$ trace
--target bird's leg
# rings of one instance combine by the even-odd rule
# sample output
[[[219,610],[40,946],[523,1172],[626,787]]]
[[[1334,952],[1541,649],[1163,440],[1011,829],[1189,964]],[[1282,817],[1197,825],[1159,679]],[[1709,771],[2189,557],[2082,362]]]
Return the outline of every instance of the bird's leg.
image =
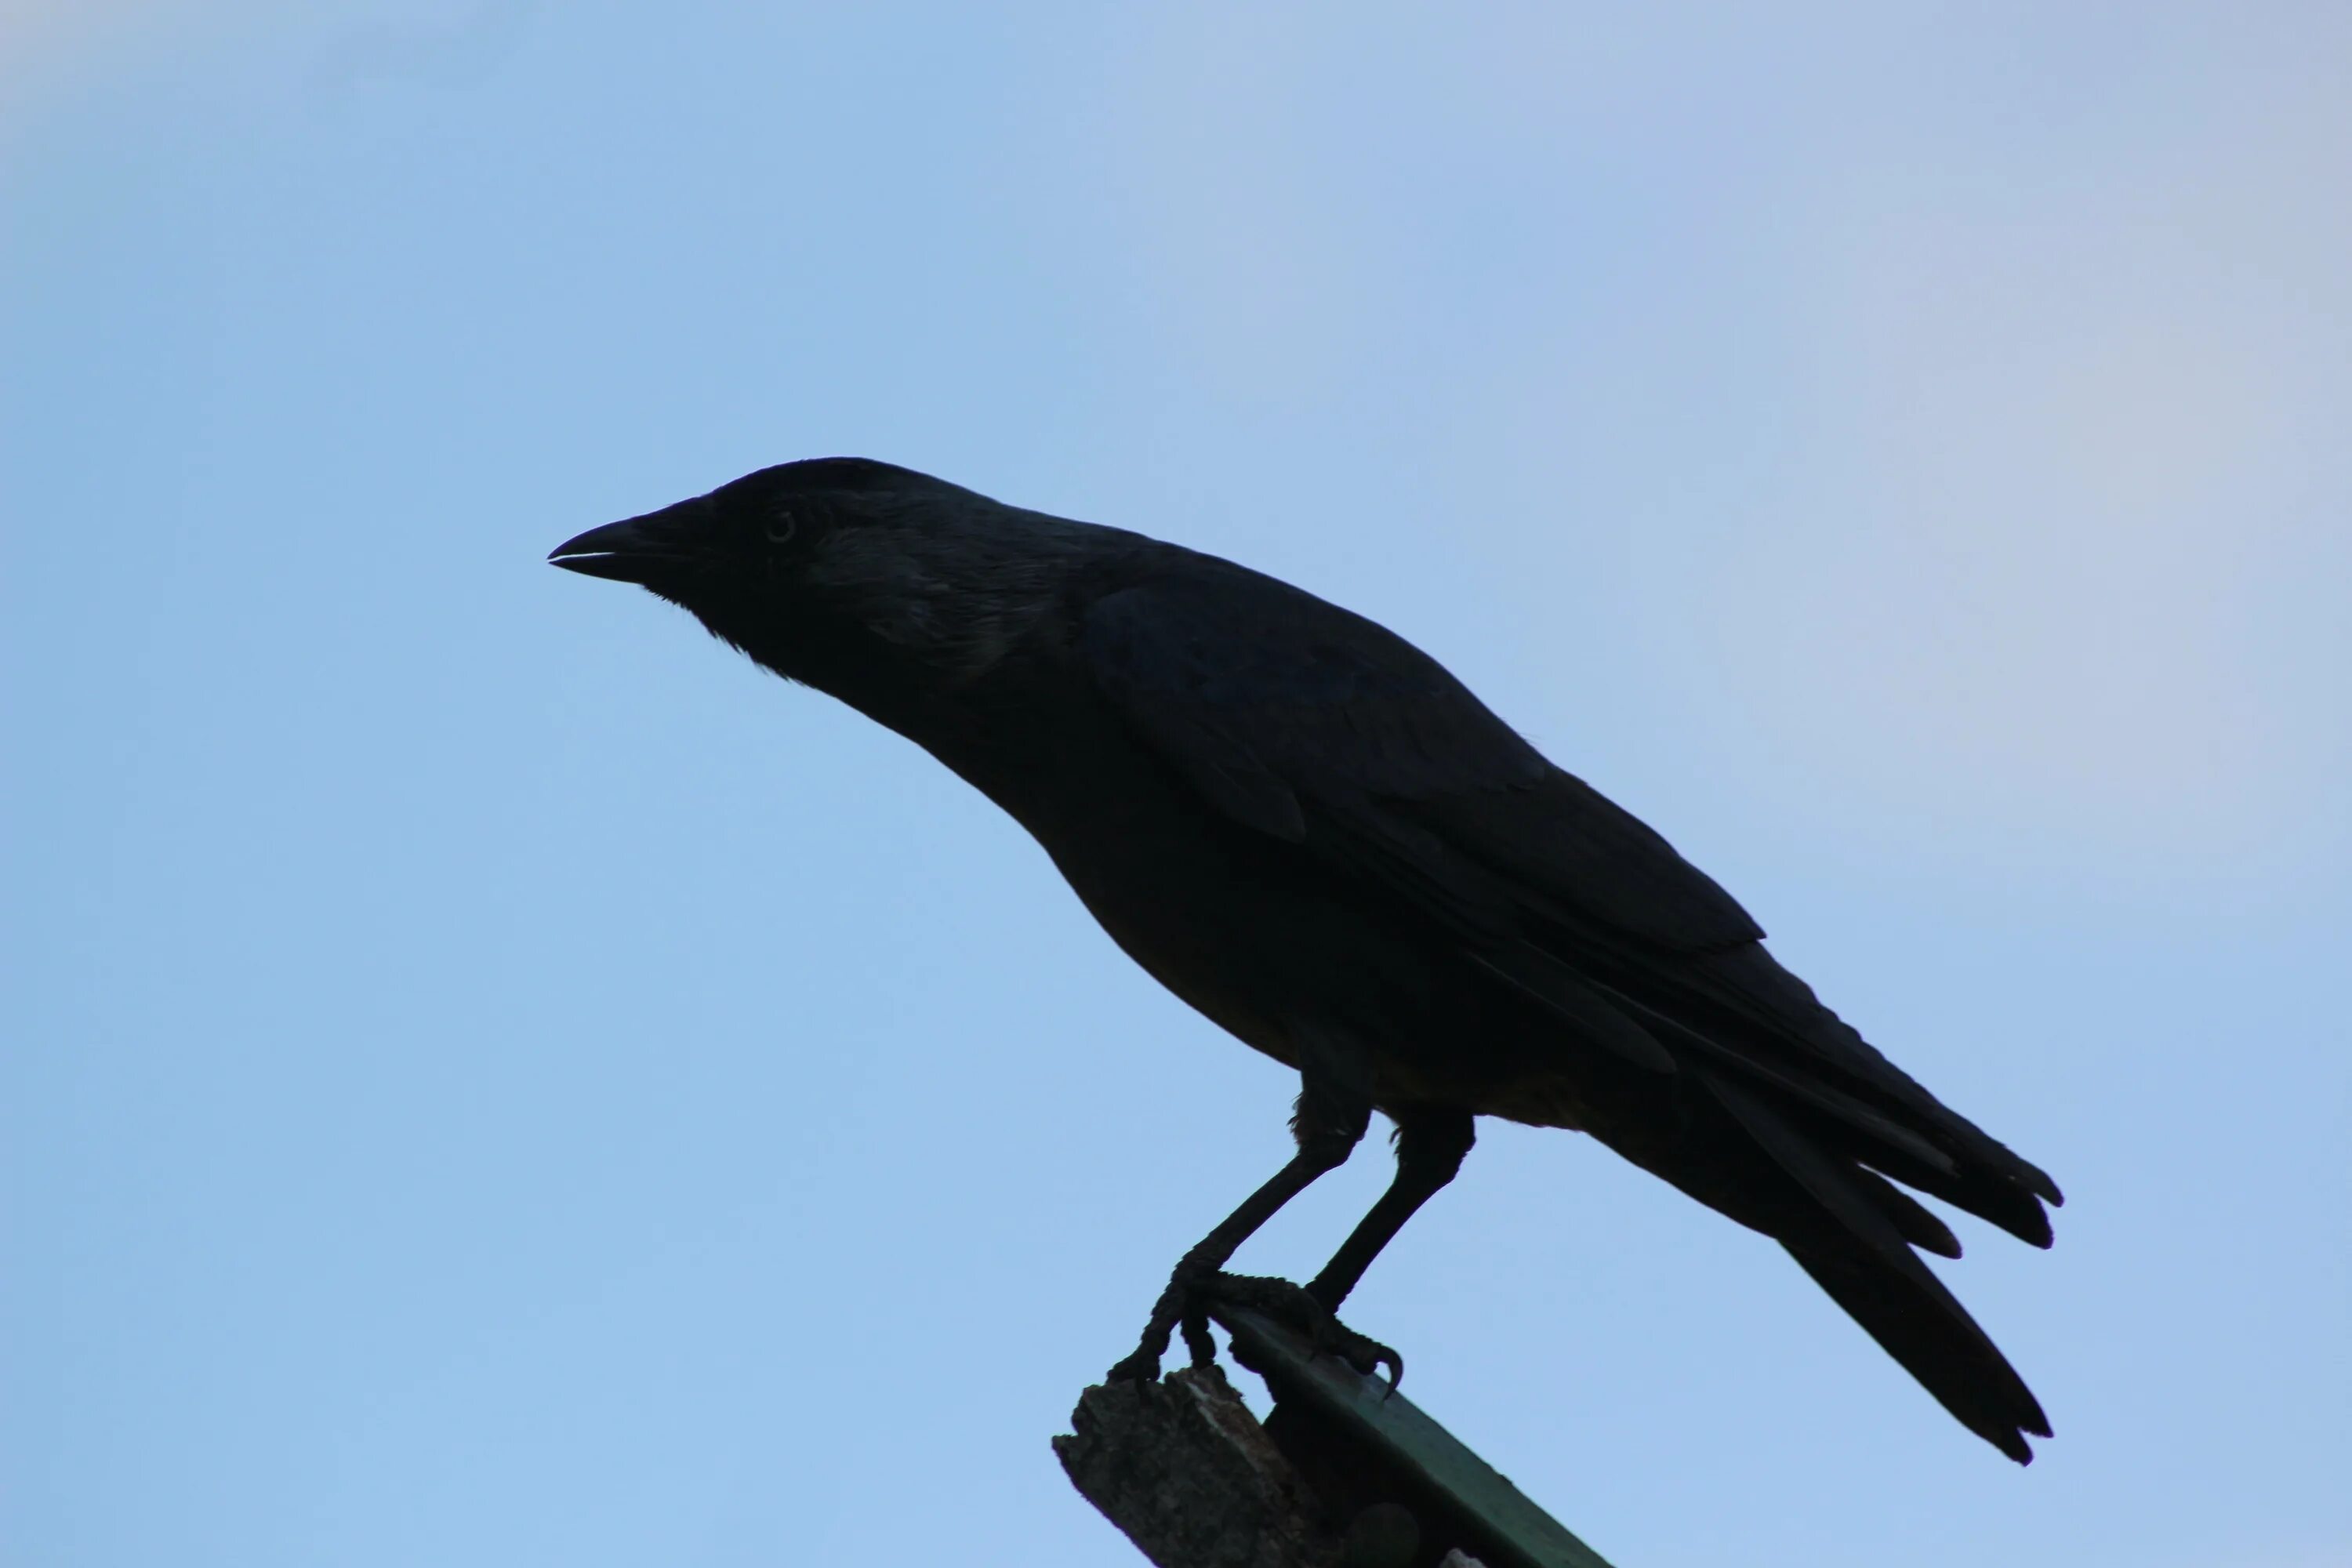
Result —
[[[1343,1163],[1369,1126],[1370,1097],[1337,1091],[1310,1073],[1292,1122],[1298,1149],[1291,1160],[1180,1259],[1154,1309],[1137,1349],[1109,1370],[1108,1381],[1148,1381],[1158,1376],[1160,1359],[1180,1322],[1186,1325],[1186,1339],[1196,1362],[1201,1360],[1206,1331],[1196,1327],[1202,1296],[1224,1293],[1222,1268],[1239,1247],[1291,1199],[1323,1174]]]
[[[1423,1203],[1452,1180],[1475,1141],[1474,1117],[1469,1112],[1446,1108],[1397,1112],[1396,1172],[1390,1186],[1317,1277],[1305,1287],[1306,1292],[1328,1311],[1336,1311],[1361,1278],[1367,1268]]]

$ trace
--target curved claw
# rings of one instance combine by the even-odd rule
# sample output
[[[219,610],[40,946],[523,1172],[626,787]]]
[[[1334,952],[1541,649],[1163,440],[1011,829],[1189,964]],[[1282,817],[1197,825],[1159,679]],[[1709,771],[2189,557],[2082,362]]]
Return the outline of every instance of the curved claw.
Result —
[[[1172,1313],[1164,1320],[1160,1310],[1156,1308],[1136,1349],[1110,1367],[1105,1375],[1106,1384],[1130,1382],[1149,1384],[1160,1377],[1161,1359],[1169,1344],[1175,1319]]]
[[[1136,1350],[1113,1365],[1106,1376],[1106,1382],[1153,1382],[1160,1376],[1161,1360],[1180,1327],[1196,1365],[1203,1363],[1201,1347],[1206,1337],[1205,1321],[1196,1331],[1192,1320],[1202,1317],[1200,1300],[1205,1282],[1215,1276],[1199,1268],[1189,1257],[1179,1263],[1153,1309]],[[1213,1346],[1205,1359],[1213,1362]]]
[[[1157,1381],[1160,1372],[1159,1352],[1147,1346],[1142,1346],[1112,1365],[1105,1374],[1104,1382],[1108,1384],[1126,1382],[1149,1383]]]
[[[1328,1312],[1311,1331],[1317,1352],[1337,1355],[1360,1373],[1368,1376],[1385,1371],[1383,1398],[1394,1392],[1402,1378],[1402,1354],[1390,1346],[1352,1331]]]
[[[1370,1376],[1384,1369],[1386,1373],[1383,1397],[1393,1394],[1402,1379],[1402,1364],[1401,1354],[1391,1348],[1374,1341],[1365,1340],[1356,1352],[1346,1358],[1360,1373]]]

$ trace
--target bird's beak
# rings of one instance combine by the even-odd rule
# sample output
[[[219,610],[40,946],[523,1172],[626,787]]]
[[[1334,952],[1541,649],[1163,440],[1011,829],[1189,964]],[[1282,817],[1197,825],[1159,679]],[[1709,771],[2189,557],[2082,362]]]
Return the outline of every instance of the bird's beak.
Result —
[[[670,580],[712,562],[713,553],[701,525],[706,521],[707,507],[699,498],[662,510],[590,530],[559,545],[548,557],[551,563],[588,575],[649,585],[657,580]]]

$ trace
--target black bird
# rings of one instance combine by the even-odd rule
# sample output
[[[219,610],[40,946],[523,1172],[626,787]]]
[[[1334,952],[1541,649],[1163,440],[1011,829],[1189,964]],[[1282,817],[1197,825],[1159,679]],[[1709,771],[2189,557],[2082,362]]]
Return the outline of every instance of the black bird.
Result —
[[[1012,507],[940,479],[872,460],[833,457],[765,468],[682,503],[581,534],[551,553],[555,565],[651,589],[772,672],[826,692],[922,746],[1024,825],[1112,938],[1156,979],[1243,1042],[1299,1070],[1295,1157],[1182,1258],[1118,1377],[1154,1377],[1174,1329],[1241,1283],[1220,1270],[1241,1243],[1292,1196],[1347,1159],[1378,1109],[1397,1128],[1394,1182],[1304,1292],[1334,1343],[1383,1355],[1328,1319],[1411,1214],[1456,1173],[1480,1115],[1584,1131],[1700,1202],[1773,1239],[1961,1423],[2021,1464],[2049,1424],[2020,1375],[1912,1249],[1959,1257],[1954,1234],[1898,1182],[2046,1247],[2056,1184],[1894,1067],[1769,954],[1748,913],[1647,826],[1542,756],[1431,658],[1378,625],[1248,568],[1139,535]]]

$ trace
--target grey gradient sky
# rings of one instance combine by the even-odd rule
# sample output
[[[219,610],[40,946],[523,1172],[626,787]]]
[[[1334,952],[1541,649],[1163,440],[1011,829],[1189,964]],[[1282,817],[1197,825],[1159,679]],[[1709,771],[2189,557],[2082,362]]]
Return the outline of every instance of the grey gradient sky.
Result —
[[[1289,1082],[1132,971],[1013,826],[904,742],[755,671],[645,595],[548,570],[555,541],[788,457],[856,451],[1246,560],[1381,618],[1438,654],[1554,756],[1650,819],[1756,910],[1782,955],[1912,1072],[2057,1174],[2071,1196],[2047,1256],[1972,1225],[1946,1276],[2029,1375],[2060,1433],[2021,1473],[1954,1426],[1772,1248],[1570,1135],[1499,1128],[1366,1282],[1351,1316],[1407,1352],[1413,1395],[1625,1568],[1725,1563],[2341,1568],[2352,1563],[2352,1064],[2343,1019],[2352,699],[2352,10],[2332,5],[966,6],[20,4],[0,10],[0,1556],[35,1568],[1129,1562],[1046,1451],[1079,1388],[1125,1349],[1172,1258],[1283,1156]],[[1244,1251],[1251,1268],[1310,1272],[1386,1176],[1373,1144]]]

